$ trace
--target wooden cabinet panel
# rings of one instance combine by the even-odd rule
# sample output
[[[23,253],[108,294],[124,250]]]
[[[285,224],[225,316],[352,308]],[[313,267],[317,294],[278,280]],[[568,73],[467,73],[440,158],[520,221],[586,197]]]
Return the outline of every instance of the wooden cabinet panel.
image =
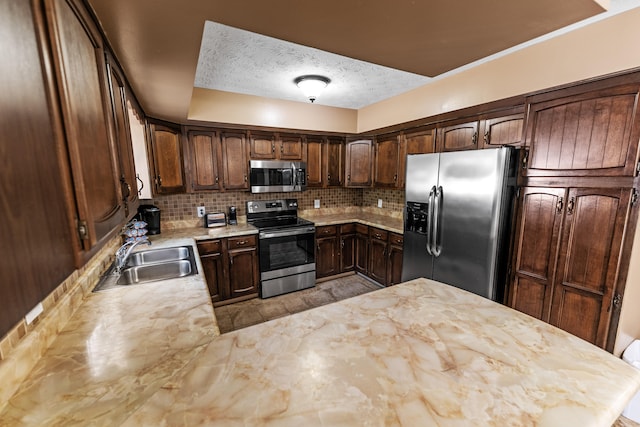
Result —
[[[636,107],[638,100],[638,85],[627,85],[605,90],[595,91],[539,103],[535,102],[535,98],[531,101],[526,136],[526,144],[530,146],[528,166],[524,171],[526,175],[593,176],[633,176],[636,165],[638,142],[640,138],[640,113]]]
[[[368,273],[368,266],[369,244],[368,227],[358,224],[357,227],[363,227],[368,230],[364,233],[363,233],[358,230],[355,241],[355,270],[360,273],[367,275]]]
[[[316,243],[316,277],[319,278],[335,275],[339,272],[338,259],[338,249],[337,245],[338,239],[336,235],[328,237],[317,238]]]
[[[222,292],[224,281],[224,274],[222,253],[212,253],[214,254],[201,255],[200,258],[203,270],[211,298],[212,302],[219,302],[223,297]]]
[[[22,1],[0,2],[0,50],[5,58],[0,63],[0,91],[3,100],[0,104],[0,114],[3,124],[0,128],[2,163],[0,170],[0,232],[2,239],[0,246],[0,269],[2,276],[0,287],[0,337],[4,337],[33,307],[48,295],[74,271],[75,255],[80,262],[80,243],[73,226],[76,210],[62,126],[53,77],[46,72],[47,68],[41,61],[40,43],[45,41],[34,20],[34,16],[40,16],[39,8],[31,9],[36,2]]]
[[[155,182],[155,194],[167,194],[182,193],[186,190],[183,165],[183,156],[181,132],[179,128],[153,121],[150,121],[151,143],[152,148]]]
[[[218,133],[214,131],[205,131],[191,130],[187,132],[187,151],[189,155],[189,178],[191,190],[197,191],[202,190],[218,190],[222,188],[221,176],[222,166],[222,151]]]
[[[357,140],[346,143],[346,167],[345,172],[346,176],[346,187],[370,187],[372,184],[372,171],[373,159],[372,140]]]
[[[517,114],[484,120],[482,124],[484,131],[482,142],[482,148],[500,147],[504,145],[518,146],[522,144],[523,140],[523,126],[524,118],[523,114]]]
[[[387,273],[386,286],[390,286],[401,283],[403,252],[403,236],[396,233],[389,233],[388,242],[389,243],[388,250],[389,253],[387,267]]]
[[[557,284],[554,291],[551,323],[603,348],[606,343],[611,312],[611,307],[620,254],[631,189],[597,189],[583,188],[581,189],[570,189],[566,209],[557,275]]]
[[[254,160],[271,159],[276,159],[275,135],[267,133],[249,132],[250,155],[250,159]]]
[[[418,130],[405,133],[404,137],[406,142],[406,154],[427,154],[435,152],[435,129],[425,129],[423,130]]]
[[[301,161],[303,157],[303,153],[304,143],[302,136],[298,135],[294,135],[280,134],[278,141],[279,149],[278,158],[282,160],[290,160]]]
[[[116,143],[118,155],[119,169],[120,173],[119,177],[122,197],[125,209],[125,215],[129,217],[136,213],[140,203],[138,198],[136,171],[135,167],[127,104],[126,86],[124,76],[109,53],[107,56],[107,67],[109,79],[109,83],[113,129],[114,133],[113,138]]]
[[[113,235],[120,227],[125,219],[125,213],[121,199],[116,149],[111,140],[107,125],[109,121],[109,107],[108,84],[102,42],[97,29],[91,22],[85,11],[78,9],[75,4],[65,0],[46,0],[47,19],[49,24],[59,86],[62,110],[76,195],[79,219],[86,222],[87,235],[83,241],[85,250],[90,250]]]
[[[325,158],[324,151],[325,145],[321,138],[307,138],[306,147],[307,157],[306,155],[307,173],[307,187],[322,187],[324,183],[323,177],[324,173],[323,166],[323,161]]]
[[[549,188],[535,188],[529,187],[522,190],[522,198],[519,221],[517,228],[516,246],[515,277],[511,292],[511,307],[545,321],[549,322],[551,298],[554,278],[555,261],[558,253],[558,241],[565,198],[565,189]]]
[[[249,188],[248,175],[248,155],[246,141],[244,133],[222,131],[220,135],[223,159],[224,181],[224,188],[230,190],[244,190]]]
[[[384,239],[378,239],[372,236],[377,233],[373,227],[371,233],[372,235],[369,242],[369,256],[368,275],[375,280],[383,285],[386,283],[387,273],[387,249],[386,234]]]
[[[339,272],[341,273],[355,270],[355,233],[340,233],[340,261]]]
[[[374,186],[381,188],[400,188],[401,162],[403,156],[401,140],[398,135],[391,135],[386,137],[382,137],[375,142]]]
[[[326,226],[320,226],[316,227],[316,236],[320,237],[324,237],[336,235],[337,233],[337,226],[333,225],[330,225]]]
[[[249,235],[247,236],[242,236],[230,238],[227,239],[227,246],[229,250],[236,249],[242,249],[248,247],[255,247],[257,244],[257,240],[255,235]]]
[[[439,127],[437,130],[437,151],[442,152],[466,150],[478,149],[478,120],[466,123],[459,124],[443,127]]]
[[[341,187],[343,184],[344,171],[345,165],[345,147],[344,140],[337,138],[327,138],[326,154],[323,161],[327,163],[325,168],[327,177],[326,183],[326,187]]]
[[[228,277],[229,285],[229,298],[235,298],[254,294],[258,295],[259,277],[257,251],[257,247],[248,247],[250,248],[228,250],[229,267],[228,268],[229,273]]]

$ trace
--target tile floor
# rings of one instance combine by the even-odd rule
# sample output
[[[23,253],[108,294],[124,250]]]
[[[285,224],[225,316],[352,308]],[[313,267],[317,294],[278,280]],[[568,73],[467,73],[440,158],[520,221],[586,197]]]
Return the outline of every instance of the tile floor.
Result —
[[[379,289],[380,287],[360,275],[352,275],[320,283],[313,288],[265,299],[258,298],[224,306],[214,308],[220,332],[225,333],[288,315],[348,298]]]

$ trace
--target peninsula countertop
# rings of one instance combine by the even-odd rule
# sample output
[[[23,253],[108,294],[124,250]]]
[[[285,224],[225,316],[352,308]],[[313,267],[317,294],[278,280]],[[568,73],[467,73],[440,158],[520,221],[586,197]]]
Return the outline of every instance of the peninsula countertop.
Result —
[[[478,426],[611,426],[640,385],[640,372],[608,353],[574,336],[526,315],[462,290],[426,279],[418,279],[409,282],[219,336],[213,340],[184,368],[134,413],[123,425],[130,426],[146,425],[411,426],[473,425]]]

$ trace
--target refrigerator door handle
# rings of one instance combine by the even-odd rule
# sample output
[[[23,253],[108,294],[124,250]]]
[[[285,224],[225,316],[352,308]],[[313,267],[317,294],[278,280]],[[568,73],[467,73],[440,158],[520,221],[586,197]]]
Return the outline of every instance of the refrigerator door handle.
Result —
[[[427,210],[427,224],[426,247],[427,252],[431,257],[433,254],[433,247],[432,243],[433,229],[432,225],[433,221],[432,222],[434,207],[434,200],[436,191],[436,187],[434,185],[429,192]]]
[[[435,257],[439,257],[442,251],[442,246],[440,240],[441,235],[440,231],[441,223],[441,207],[443,195],[443,189],[441,186],[437,188],[434,199],[435,205],[434,204],[433,221],[433,233],[432,242],[433,240],[432,248],[432,252]]]

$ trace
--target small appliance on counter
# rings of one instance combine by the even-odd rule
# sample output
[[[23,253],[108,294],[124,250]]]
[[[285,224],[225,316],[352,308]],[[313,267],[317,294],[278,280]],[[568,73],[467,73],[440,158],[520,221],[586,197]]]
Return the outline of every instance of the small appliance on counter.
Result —
[[[226,226],[226,215],[222,212],[218,212],[214,213],[206,213],[204,217],[204,224],[206,228],[210,228],[221,227]]]
[[[228,220],[228,224],[231,225],[237,225],[237,211],[235,206],[231,206],[229,207]]]
[[[161,221],[160,210],[157,206],[153,205],[143,204],[138,207],[138,218],[142,221],[147,222],[147,234],[152,235],[161,234],[161,229],[160,223]]]

